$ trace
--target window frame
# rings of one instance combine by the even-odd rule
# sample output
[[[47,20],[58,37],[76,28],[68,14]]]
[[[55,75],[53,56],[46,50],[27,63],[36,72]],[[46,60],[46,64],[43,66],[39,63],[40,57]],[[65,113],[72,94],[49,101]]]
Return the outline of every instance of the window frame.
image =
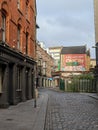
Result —
[[[2,12],[2,41],[5,42],[6,40],[6,16],[4,12]]]
[[[28,21],[28,9],[29,11],[28,3],[26,3],[26,18]]]
[[[20,9],[21,5],[20,4],[20,0],[17,0],[17,8]]]
[[[29,36],[28,32],[26,32],[26,54],[28,54],[28,44]]]
[[[21,90],[22,88],[22,71],[21,67],[17,67],[17,90]]]
[[[21,28],[18,24],[17,31],[17,49],[20,50],[21,42]]]
[[[2,93],[3,87],[3,70],[1,64],[0,66],[0,93]]]

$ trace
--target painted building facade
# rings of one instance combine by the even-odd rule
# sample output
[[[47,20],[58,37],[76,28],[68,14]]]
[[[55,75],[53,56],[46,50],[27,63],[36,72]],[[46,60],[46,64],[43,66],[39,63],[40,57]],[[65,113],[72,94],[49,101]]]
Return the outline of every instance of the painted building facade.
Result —
[[[20,102],[25,101],[32,98],[33,96],[34,90],[34,86],[35,68],[36,64],[35,60],[36,56],[35,50],[36,42],[36,1],[34,0],[0,0],[0,107],[6,107],[10,105],[11,104],[16,104]]]
[[[65,73],[66,77],[68,75],[66,74],[70,75],[70,73],[76,74],[77,72],[79,73],[80,71],[80,73],[84,71],[89,71],[90,67],[90,55],[87,50],[86,47],[87,46],[73,46],[69,47],[63,47],[61,51],[61,73],[62,71],[67,73]],[[64,75],[64,73],[62,74]]]

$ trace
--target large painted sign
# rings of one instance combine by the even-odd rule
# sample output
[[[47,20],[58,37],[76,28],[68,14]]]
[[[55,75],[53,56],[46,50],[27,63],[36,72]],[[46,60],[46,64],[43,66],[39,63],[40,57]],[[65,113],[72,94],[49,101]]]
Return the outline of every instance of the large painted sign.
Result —
[[[62,58],[61,63],[62,61],[61,66],[61,70],[64,71],[85,71],[86,69],[85,65],[86,66],[85,54],[64,54],[66,55],[62,55]]]

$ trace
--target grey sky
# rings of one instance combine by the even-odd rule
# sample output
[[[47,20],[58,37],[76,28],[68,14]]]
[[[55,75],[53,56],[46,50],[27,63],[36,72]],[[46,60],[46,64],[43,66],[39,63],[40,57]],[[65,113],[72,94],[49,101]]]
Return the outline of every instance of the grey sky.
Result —
[[[62,46],[60,45],[67,46],[74,46],[87,44],[87,48],[90,48],[92,58],[95,57],[95,52],[93,48],[92,50],[92,46],[95,44],[94,25],[94,15],[93,4],[93,0],[37,0],[37,22],[40,28],[37,31],[37,39],[38,41],[42,41],[44,42],[46,47],[57,46]]]

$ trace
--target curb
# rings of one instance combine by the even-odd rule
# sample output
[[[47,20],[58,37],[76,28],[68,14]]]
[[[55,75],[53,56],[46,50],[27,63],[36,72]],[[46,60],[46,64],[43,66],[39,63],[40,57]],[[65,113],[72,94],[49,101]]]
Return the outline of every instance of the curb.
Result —
[[[41,97],[42,98],[46,99],[42,101],[40,108],[37,114],[37,116],[35,120],[35,124],[34,125],[33,130],[44,130],[45,119],[46,115],[47,106],[48,100],[48,94],[44,94],[40,95]]]

